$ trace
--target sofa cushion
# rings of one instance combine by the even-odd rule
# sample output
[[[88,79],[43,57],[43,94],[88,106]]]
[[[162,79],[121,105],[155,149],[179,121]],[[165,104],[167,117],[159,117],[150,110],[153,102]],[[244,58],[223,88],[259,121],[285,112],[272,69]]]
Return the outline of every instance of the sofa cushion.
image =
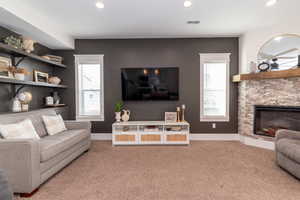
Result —
[[[62,132],[67,130],[64,123],[63,119],[61,115],[57,115],[53,116],[43,115],[45,116],[42,116],[47,132],[50,135],[54,135]]]
[[[56,115],[56,113],[54,109],[42,109],[40,110],[27,112],[21,113],[13,113],[0,115],[0,120],[1,124],[8,124],[20,122],[26,119],[30,119],[32,122],[33,126],[34,126],[37,133],[40,137],[43,137],[48,135],[46,131],[45,127],[42,120],[42,116],[45,115]]]
[[[52,136],[48,136],[43,138],[40,140],[41,156],[41,162],[45,162],[54,157],[58,154],[69,149],[70,148],[74,145],[89,137],[89,133],[88,130],[83,129],[79,129],[77,130],[68,130],[58,134]]]
[[[40,138],[35,129],[30,119],[27,119],[20,122],[11,124],[6,124],[4,125],[0,124],[0,134],[6,139],[40,139]]]
[[[289,158],[299,163],[300,163],[300,140],[291,139],[285,138],[278,140],[276,144],[276,150],[278,151]]]

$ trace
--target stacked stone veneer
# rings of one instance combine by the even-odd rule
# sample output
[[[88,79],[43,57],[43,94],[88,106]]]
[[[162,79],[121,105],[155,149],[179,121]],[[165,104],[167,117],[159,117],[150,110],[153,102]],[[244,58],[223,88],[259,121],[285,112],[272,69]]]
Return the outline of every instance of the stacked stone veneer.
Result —
[[[253,134],[254,112],[254,105],[265,105],[288,106],[300,106],[300,78],[289,78],[287,79],[278,79],[242,81],[239,86],[239,134],[248,136],[270,140],[270,138]]]

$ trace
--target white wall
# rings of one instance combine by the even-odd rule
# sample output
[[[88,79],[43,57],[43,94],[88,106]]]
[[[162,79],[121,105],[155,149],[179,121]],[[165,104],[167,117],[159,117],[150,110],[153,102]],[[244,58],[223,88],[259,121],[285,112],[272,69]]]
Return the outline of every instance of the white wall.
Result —
[[[292,22],[295,20],[291,19],[289,22],[275,25],[272,26],[249,31],[244,34],[244,35],[240,37],[240,73],[244,73],[248,72],[248,66],[251,61],[255,61],[256,62],[259,50],[263,44],[272,38],[283,34],[299,34],[300,36],[300,26],[299,22]]]

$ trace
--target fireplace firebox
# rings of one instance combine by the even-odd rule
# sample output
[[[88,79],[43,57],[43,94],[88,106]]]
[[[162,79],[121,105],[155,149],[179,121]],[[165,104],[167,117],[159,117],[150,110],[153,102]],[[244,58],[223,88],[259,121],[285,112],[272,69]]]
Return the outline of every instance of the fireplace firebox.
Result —
[[[286,129],[300,131],[300,107],[290,106],[261,106],[257,105],[253,107],[255,108],[254,116],[254,134],[259,135],[261,135],[271,137],[275,137],[276,135],[276,131],[279,129]]]

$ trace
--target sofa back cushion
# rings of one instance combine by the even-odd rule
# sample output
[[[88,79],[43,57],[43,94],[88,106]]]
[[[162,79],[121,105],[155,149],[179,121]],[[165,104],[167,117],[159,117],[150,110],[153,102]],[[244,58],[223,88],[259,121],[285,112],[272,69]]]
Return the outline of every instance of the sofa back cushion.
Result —
[[[50,135],[54,135],[62,132],[67,130],[65,126],[63,118],[59,115],[53,116],[45,115],[43,116],[42,116],[47,132]]]
[[[0,120],[1,124],[8,124],[20,122],[26,119],[30,119],[37,133],[41,138],[46,136],[48,135],[44,125],[43,123],[42,116],[45,115],[56,115],[56,113],[54,109],[41,109],[41,110],[26,112],[22,113],[18,113],[6,114],[0,115]]]
[[[8,124],[4,125],[0,124],[0,134],[6,139],[40,139],[40,138],[35,129],[30,119],[26,119],[23,121],[11,124]]]

